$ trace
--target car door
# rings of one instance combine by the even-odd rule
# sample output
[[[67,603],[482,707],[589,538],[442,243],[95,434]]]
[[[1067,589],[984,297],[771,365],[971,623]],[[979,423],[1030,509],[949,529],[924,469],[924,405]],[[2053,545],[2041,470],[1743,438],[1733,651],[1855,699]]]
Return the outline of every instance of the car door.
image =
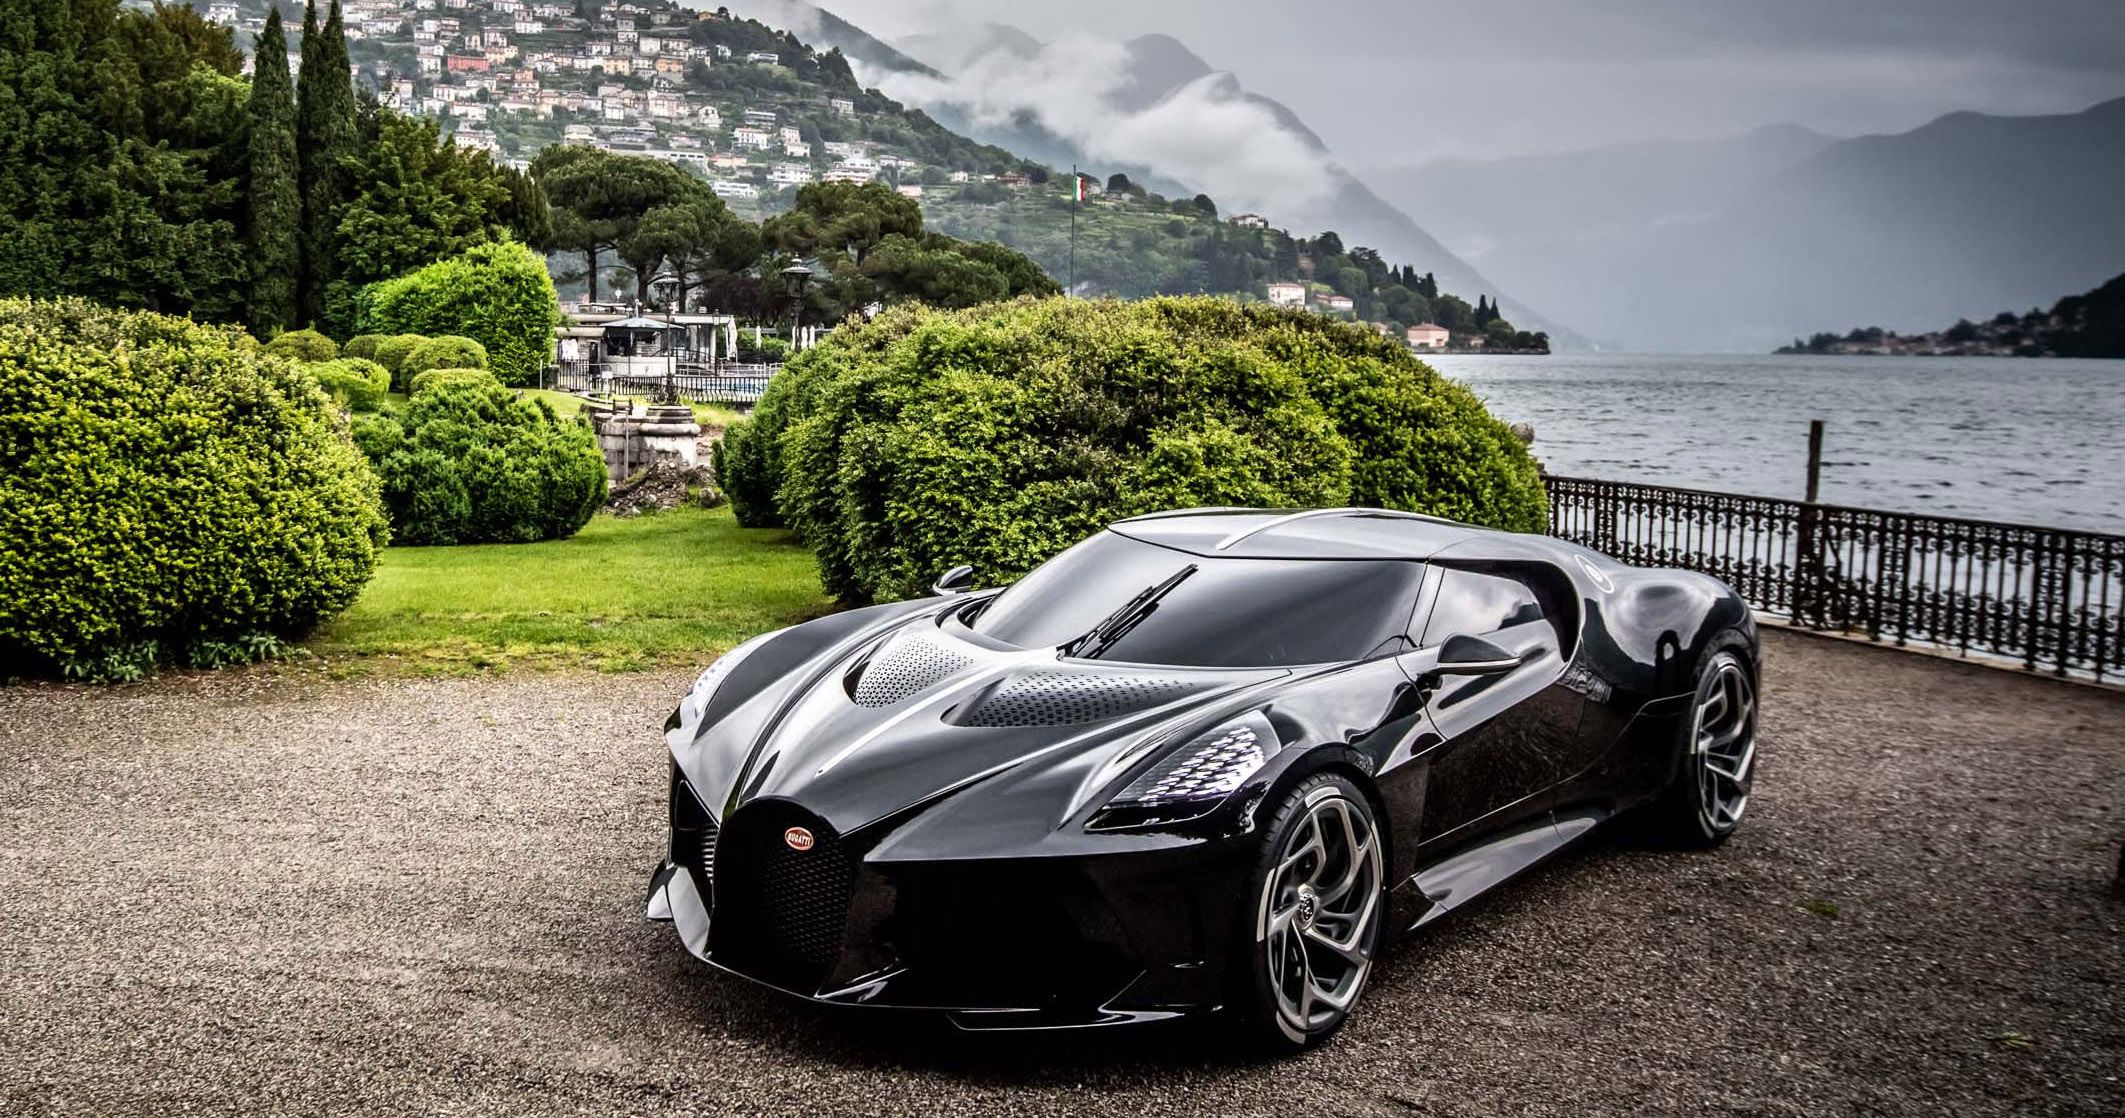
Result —
[[[1565,666],[1557,630],[1528,584],[1508,574],[1445,568],[1427,616],[1420,620],[1416,651],[1402,658],[1424,693],[1427,717],[1439,741],[1428,753],[1419,843],[1453,844],[1541,813],[1547,803],[1544,794],[1562,777],[1558,760],[1576,732],[1582,700],[1576,693],[1559,685]],[[1511,653],[1517,663],[1502,670],[1465,676],[1432,671],[1440,647],[1455,636],[1475,636]]]

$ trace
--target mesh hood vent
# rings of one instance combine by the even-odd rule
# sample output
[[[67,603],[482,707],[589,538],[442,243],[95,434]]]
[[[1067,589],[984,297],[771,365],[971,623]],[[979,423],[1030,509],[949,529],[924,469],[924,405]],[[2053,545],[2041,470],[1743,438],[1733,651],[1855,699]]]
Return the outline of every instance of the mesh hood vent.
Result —
[[[1211,684],[1157,677],[1065,671],[1032,671],[989,689],[950,721],[963,726],[998,727],[1054,726],[1103,721],[1166,703],[1206,689]]]
[[[923,636],[903,633],[877,652],[863,669],[851,697],[856,704],[867,707],[884,707],[901,701],[933,686],[970,665],[972,658]]]

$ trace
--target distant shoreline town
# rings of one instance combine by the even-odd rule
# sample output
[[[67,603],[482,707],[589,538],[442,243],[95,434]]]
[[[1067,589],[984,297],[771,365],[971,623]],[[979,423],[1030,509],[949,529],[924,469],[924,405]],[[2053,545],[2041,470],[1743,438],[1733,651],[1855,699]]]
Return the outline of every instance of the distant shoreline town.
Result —
[[[2089,292],[2060,299],[2049,312],[2033,308],[2025,313],[2003,312],[1981,323],[1965,319],[1944,330],[1918,334],[1901,334],[1878,327],[1857,328],[1843,335],[1820,333],[1775,350],[1778,355],[2052,357],[2125,358],[2125,273]]]

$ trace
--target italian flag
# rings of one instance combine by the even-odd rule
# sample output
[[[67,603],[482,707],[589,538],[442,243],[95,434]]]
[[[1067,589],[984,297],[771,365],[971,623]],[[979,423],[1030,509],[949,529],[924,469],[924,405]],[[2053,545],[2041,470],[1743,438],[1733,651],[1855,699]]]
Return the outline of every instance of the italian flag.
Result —
[[[1081,175],[1073,173],[1073,202],[1081,203],[1087,199],[1086,181]]]

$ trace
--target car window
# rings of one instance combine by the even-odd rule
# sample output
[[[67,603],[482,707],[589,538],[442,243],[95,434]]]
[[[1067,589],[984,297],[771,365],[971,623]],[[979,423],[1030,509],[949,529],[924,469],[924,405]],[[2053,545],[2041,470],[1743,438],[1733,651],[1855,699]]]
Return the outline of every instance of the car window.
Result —
[[[1074,641],[1111,619],[1144,590],[1160,588],[1154,607],[1100,644],[1095,655],[1109,661],[1200,667],[1263,667],[1338,662],[1401,651],[1424,568],[1420,563],[1389,560],[1328,561],[1213,558],[1185,553],[1108,532],[1085,541],[1032,572],[993,601],[970,624],[975,631],[1016,647],[1053,647]]]
[[[1433,609],[1422,635],[1421,646],[1434,646],[1455,635],[1485,636],[1515,626],[1543,619],[1543,612],[1532,589],[1511,578],[1447,568],[1443,573]]]

